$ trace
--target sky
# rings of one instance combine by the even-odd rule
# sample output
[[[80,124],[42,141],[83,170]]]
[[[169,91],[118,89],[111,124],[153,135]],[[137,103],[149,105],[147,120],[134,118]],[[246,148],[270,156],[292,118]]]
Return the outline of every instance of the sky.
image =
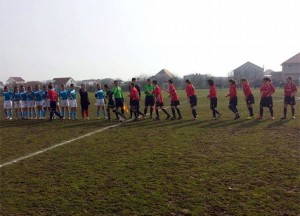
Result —
[[[52,79],[56,77],[72,77],[76,80],[110,78],[127,80],[137,76],[153,75],[165,68],[179,76],[193,73],[208,74],[215,76],[227,76],[229,72],[248,61],[265,68],[280,71],[282,62],[300,52],[300,0],[294,0],[120,0],[0,0],[0,81],[5,81],[12,76],[21,76],[27,81]]]

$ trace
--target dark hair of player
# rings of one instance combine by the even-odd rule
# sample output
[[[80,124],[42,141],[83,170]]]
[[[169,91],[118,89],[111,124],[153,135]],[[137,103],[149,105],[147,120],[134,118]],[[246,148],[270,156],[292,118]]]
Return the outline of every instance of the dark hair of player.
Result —
[[[214,85],[214,81],[211,79],[210,79],[207,81],[210,86],[213,86]]]
[[[236,84],[235,80],[231,79],[230,78],[229,82],[234,85],[236,86]]]

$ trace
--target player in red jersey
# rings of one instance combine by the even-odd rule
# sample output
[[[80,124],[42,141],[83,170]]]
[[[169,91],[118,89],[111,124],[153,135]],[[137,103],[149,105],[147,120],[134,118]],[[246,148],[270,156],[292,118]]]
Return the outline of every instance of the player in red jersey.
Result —
[[[171,78],[169,81],[168,79],[169,89],[170,90],[166,89],[165,90],[168,94],[169,92],[169,96],[171,99],[171,106],[173,117],[172,116],[171,120],[176,120],[176,116],[175,109],[176,109],[178,116],[178,120],[182,119],[181,113],[178,107],[180,104],[178,95],[176,91],[176,89],[173,83],[173,81]]]
[[[133,81],[130,85],[130,92],[129,96],[131,101],[132,106],[130,107],[135,117],[134,121],[135,120],[137,120],[139,115],[145,117],[145,115],[139,111],[139,93],[136,87],[135,88],[135,84]]]
[[[253,118],[254,117],[252,104],[254,104],[255,103],[253,94],[252,93],[251,88],[247,79],[246,78],[242,78],[240,81],[242,86],[245,97],[245,102],[246,100],[247,107],[249,111],[250,116],[246,118],[249,120]]]
[[[229,106],[228,108],[235,114],[235,118],[234,119],[236,120],[240,118],[240,116],[238,112],[237,105],[237,97],[236,82],[234,80],[230,79],[229,82],[230,87],[228,95],[225,97],[229,97]]]
[[[157,84],[157,81],[155,80],[153,80],[152,83],[154,85],[154,89],[152,93],[153,94],[155,95],[155,102],[156,100],[155,108],[156,116],[156,120],[160,120],[158,108],[162,108],[161,109],[167,116],[166,120],[168,120],[171,116],[164,107],[162,93],[160,88]]]
[[[295,109],[294,107],[296,104],[295,96],[297,92],[297,87],[294,83],[292,79],[292,77],[288,77],[287,80],[287,82],[284,88],[284,114],[282,118],[280,119],[286,119],[287,110],[287,106],[290,105],[291,105],[292,119],[295,119]]]
[[[197,105],[197,98],[194,86],[193,85],[189,79],[187,79],[186,82],[186,88],[187,100],[190,104],[191,110],[192,110],[192,114],[195,120],[198,118],[197,112],[195,108]]]
[[[222,114],[218,112],[217,107],[217,96],[216,89],[214,83],[214,82],[211,78],[210,80],[209,78],[208,83],[210,86],[209,95],[206,97],[210,99],[210,109],[212,110],[213,116],[213,120],[215,120],[221,116]],[[218,117],[216,117],[216,114],[218,114]]]
[[[61,118],[59,119],[63,119],[63,115],[62,117],[56,110],[57,100],[57,94],[55,90],[53,90],[53,88],[51,84],[49,84],[48,87],[49,89],[47,93],[47,99],[51,100],[50,101],[50,105],[51,109],[50,113],[50,117],[49,121],[52,121],[54,116],[54,114],[55,114]]]
[[[271,117],[273,119],[274,119],[273,104],[272,95],[275,91],[275,89],[271,82],[271,81],[268,77],[264,77],[266,78],[263,78],[263,82],[260,88],[261,95],[260,108],[260,116],[256,119],[263,119],[263,107],[268,107],[270,111]]]

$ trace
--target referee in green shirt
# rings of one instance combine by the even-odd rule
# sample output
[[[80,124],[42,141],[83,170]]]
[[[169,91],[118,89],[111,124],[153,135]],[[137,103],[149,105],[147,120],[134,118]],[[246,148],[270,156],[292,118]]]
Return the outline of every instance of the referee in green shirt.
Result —
[[[144,115],[146,116],[148,108],[149,105],[150,107],[150,119],[152,119],[153,110],[155,102],[155,98],[153,92],[155,87],[154,86],[151,81],[151,79],[148,79],[147,81],[147,85],[144,86],[144,92],[146,96],[145,98],[145,102]]]
[[[118,112],[118,108],[121,108],[121,112],[124,116],[124,107],[123,109],[124,103],[124,98],[121,87],[119,86],[119,82],[120,81],[116,80],[115,79],[114,84],[115,85],[112,90],[114,96],[116,108],[117,113]],[[116,113],[116,115],[118,119],[118,115]]]

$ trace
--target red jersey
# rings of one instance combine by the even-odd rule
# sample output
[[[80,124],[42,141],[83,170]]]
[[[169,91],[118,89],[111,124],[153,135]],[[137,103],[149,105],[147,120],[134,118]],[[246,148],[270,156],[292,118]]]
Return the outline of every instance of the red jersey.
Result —
[[[274,86],[270,83],[271,84],[265,83],[263,83],[260,88],[261,96],[264,97],[270,97],[275,91],[275,90]]]
[[[287,96],[293,96],[291,95],[297,92],[297,87],[293,82],[291,83],[286,83],[286,84],[284,88],[284,95]]]
[[[48,89],[47,98],[49,98],[51,102],[56,102],[57,100],[57,95],[56,91],[55,91],[52,89],[50,89],[49,91]]]
[[[212,85],[211,87],[210,85],[209,95],[206,97],[212,98],[216,98],[217,96],[216,89],[214,85]]]
[[[130,99],[133,100],[139,100],[139,95],[138,90],[134,87],[132,87],[130,91]]]
[[[154,90],[153,90],[152,94],[154,94],[156,99],[156,102],[158,102],[162,103],[163,102],[162,93],[160,87],[157,85],[156,85]]]
[[[252,94],[251,88],[248,82],[245,82],[243,85],[243,91],[245,96],[247,97]]]
[[[186,87],[186,92],[188,97],[190,97],[196,94],[194,87],[192,84],[187,84]]]
[[[175,88],[174,84],[170,84],[169,88],[170,89],[166,91],[171,95],[171,101],[178,101],[179,99],[178,95]]]
[[[237,97],[237,93],[236,86],[232,84],[230,85],[229,94],[227,96],[231,97],[229,98],[231,99],[235,97]]]

